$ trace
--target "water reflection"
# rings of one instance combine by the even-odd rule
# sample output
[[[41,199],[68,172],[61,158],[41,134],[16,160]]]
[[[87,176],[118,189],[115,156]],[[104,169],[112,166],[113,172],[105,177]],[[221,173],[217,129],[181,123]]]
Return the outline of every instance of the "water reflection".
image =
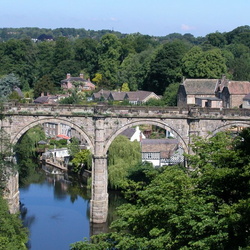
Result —
[[[76,181],[72,182],[64,176],[52,175],[48,175],[42,183],[32,183],[24,187],[20,188],[21,214],[24,224],[30,231],[30,237],[29,248],[37,250],[64,249],[69,249],[69,245],[74,242],[82,240],[85,237],[90,238],[89,211],[89,201],[90,197],[89,192],[82,184]]]
[[[109,225],[116,217],[115,208],[125,202],[124,201],[118,192],[109,192],[109,209],[107,222],[102,224],[96,224],[90,223],[90,210],[89,203],[91,196],[91,191],[85,186],[86,181],[72,176],[64,175],[66,174],[56,175],[46,174],[46,177],[42,179],[39,183],[30,183],[30,184],[20,188],[21,214],[24,224],[30,231],[30,236],[29,249],[40,250],[45,250],[69,249],[70,244],[90,237],[92,235],[110,231],[109,230]]]

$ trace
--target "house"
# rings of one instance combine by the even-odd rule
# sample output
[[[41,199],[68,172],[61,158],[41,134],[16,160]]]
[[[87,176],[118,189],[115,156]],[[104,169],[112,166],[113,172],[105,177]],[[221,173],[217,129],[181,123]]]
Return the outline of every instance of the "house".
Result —
[[[101,89],[101,90],[97,92],[92,94],[92,100],[95,101],[103,101],[107,100],[111,92],[112,91],[108,90]]]
[[[123,135],[127,137],[130,141],[135,141],[135,140],[139,142],[143,139],[146,139],[145,135],[142,133],[139,127],[140,126],[136,126],[136,128],[128,128],[121,133],[121,135]]]
[[[195,105],[202,107],[215,108],[221,108],[222,106],[222,100],[216,97],[196,97],[195,100]]]
[[[225,83],[221,92],[221,98],[223,103],[223,107],[226,108],[236,108],[234,107],[240,108],[243,106],[244,98],[246,98],[246,95],[250,93],[250,82],[248,81],[235,81],[227,80]]]
[[[36,98],[34,101],[34,103],[41,104],[56,104],[58,100],[58,96],[52,95],[43,95],[43,92],[40,97]]]
[[[214,98],[215,96],[215,92],[218,80],[219,79],[185,79],[182,84],[180,84],[177,95],[177,106],[184,106],[192,104],[196,104],[196,98],[203,98],[203,100],[207,98]],[[206,105],[206,100],[205,102],[204,100],[203,105]]]
[[[127,92],[120,92],[112,91],[108,96],[107,100],[110,101],[120,101],[120,102],[124,101],[125,97],[125,96]]]
[[[95,89],[95,85],[92,83],[91,83],[90,79],[86,80],[85,78],[84,80],[84,75],[82,74],[81,73],[79,77],[72,77],[69,73],[66,75],[66,79],[62,80],[61,83],[61,88],[64,90],[68,90],[76,87],[77,86],[80,90],[85,91],[93,91]]]
[[[124,98],[124,100],[128,100],[130,104],[141,104],[146,102],[150,100],[151,99],[160,99],[160,97],[153,92],[139,90],[137,91],[126,92],[126,94]]]
[[[142,161],[144,161],[151,162],[155,167],[157,166],[172,165],[184,162],[183,149],[181,148],[177,139],[144,139],[141,141],[141,145]]]

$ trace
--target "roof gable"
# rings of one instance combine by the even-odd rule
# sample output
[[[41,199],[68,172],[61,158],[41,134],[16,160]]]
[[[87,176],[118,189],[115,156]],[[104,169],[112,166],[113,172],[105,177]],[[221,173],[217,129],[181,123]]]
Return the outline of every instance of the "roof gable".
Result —
[[[182,84],[184,87],[187,95],[198,95],[209,94],[214,95],[218,79],[186,79]]]
[[[245,95],[249,93],[250,93],[250,82],[246,81],[228,81],[227,86],[225,86],[229,89],[228,90],[231,95]]]

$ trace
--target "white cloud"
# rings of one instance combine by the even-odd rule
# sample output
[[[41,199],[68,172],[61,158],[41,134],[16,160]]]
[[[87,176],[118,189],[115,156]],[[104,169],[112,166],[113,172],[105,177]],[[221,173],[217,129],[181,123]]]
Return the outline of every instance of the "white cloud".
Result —
[[[197,27],[186,25],[188,24],[182,24],[181,27],[182,30],[186,31],[195,30],[196,28]]]

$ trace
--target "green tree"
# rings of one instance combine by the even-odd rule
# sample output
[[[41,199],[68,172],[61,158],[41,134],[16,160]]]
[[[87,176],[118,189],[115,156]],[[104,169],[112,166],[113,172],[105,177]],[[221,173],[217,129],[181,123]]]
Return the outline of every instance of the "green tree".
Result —
[[[98,56],[97,50],[98,42],[95,40],[90,38],[87,38],[83,39],[77,39],[74,45],[75,55],[75,60],[80,63],[80,68],[87,72],[90,76],[92,78],[97,70]]]
[[[16,87],[20,86],[20,82],[19,78],[14,75],[12,73],[8,75],[1,78],[0,81],[0,100],[5,101],[7,100],[7,98],[12,92],[14,88],[14,87],[18,86]]]
[[[129,92],[130,90],[128,84],[129,83],[123,83],[122,86],[121,91],[125,92]]]
[[[3,199],[1,195],[0,196],[0,248],[1,250],[5,250],[18,249],[23,250],[27,249],[26,244],[28,240],[28,235],[27,231],[23,226],[18,214],[10,214],[8,208],[6,201]]]
[[[49,75],[45,75],[35,83],[34,88],[34,96],[35,98],[39,97],[43,93],[44,95],[51,94],[55,93],[56,87],[53,82],[50,76]]]
[[[69,153],[72,158],[74,158],[76,154],[80,152],[80,147],[78,139],[75,137],[74,136],[71,140],[71,141],[68,145],[68,147]]]
[[[162,100],[166,106],[177,106],[177,96],[179,85],[179,83],[173,83],[169,85],[166,89],[162,98]]]
[[[164,44],[161,49],[159,49],[154,59],[152,60],[148,77],[146,84],[144,87],[148,90],[153,91],[158,94],[162,95],[169,84],[176,82],[180,82],[182,78],[182,59],[185,54],[187,50],[187,45],[180,41],[176,41]]]
[[[250,143],[250,129],[248,128],[240,133],[236,138],[226,133],[221,132],[212,137],[205,139],[198,137],[193,139],[192,147],[194,154],[188,156],[189,169],[176,166],[170,166],[163,168],[161,173],[156,175],[145,188],[132,193],[136,198],[134,203],[123,204],[118,210],[119,219],[112,223],[112,233],[94,236],[91,243],[87,242],[77,243],[72,249],[100,249],[103,244],[106,248],[129,249],[233,249],[248,249],[250,245],[250,238],[249,233],[250,227],[249,208],[250,194],[250,173],[249,169],[250,159],[248,150]]]
[[[183,64],[183,71],[186,77],[197,78],[219,78],[224,74],[227,72],[226,61],[220,49],[214,49],[208,50],[204,52],[202,50],[200,47],[194,47],[182,58]]]
[[[207,39],[209,43],[210,44],[215,47],[219,48],[223,48],[226,44],[227,43],[226,39],[225,34],[223,34],[219,32],[214,32],[216,33],[211,33],[207,35]]]
[[[83,149],[74,155],[74,157],[71,162],[72,162],[74,166],[72,170],[73,171],[77,173],[81,173],[79,172],[84,168],[88,170],[91,170],[91,165],[92,161],[91,152],[87,149]]]
[[[116,35],[112,34],[107,34],[102,37],[99,43],[98,48],[98,55],[99,53],[98,62],[98,73],[102,74],[103,78],[107,80],[106,84],[107,84],[106,88],[110,88],[112,89],[116,87],[117,81],[118,71],[120,63],[121,51],[122,46],[120,41],[119,40]]]
[[[45,140],[46,136],[42,128],[43,127],[37,126],[30,129],[23,135],[15,146],[14,148],[17,155],[18,168],[20,180],[21,183],[24,183],[29,176],[35,173],[35,170],[37,166],[38,156],[37,151],[36,151],[38,147],[38,142],[41,140]]]
[[[138,141],[130,142],[130,141],[127,137],[120,135],[115,138],[115,139],[110,146],[108,153],[108,165],[109,183],[110,187],[114,189],[120,189],[124,183],[126,177],[128,173],[128,169],[132,166],[138,164],[141,160],[140,145]]]
[[[54,68],[53,63],[53,59],[55,44],[56,43],[52,42],[42,41],[44,42],[39,42],[37,45],[37,52],[36,56],[37,60],[36,59],[37,78],[39,79],[43,77],[45,75],[50,75]]]

